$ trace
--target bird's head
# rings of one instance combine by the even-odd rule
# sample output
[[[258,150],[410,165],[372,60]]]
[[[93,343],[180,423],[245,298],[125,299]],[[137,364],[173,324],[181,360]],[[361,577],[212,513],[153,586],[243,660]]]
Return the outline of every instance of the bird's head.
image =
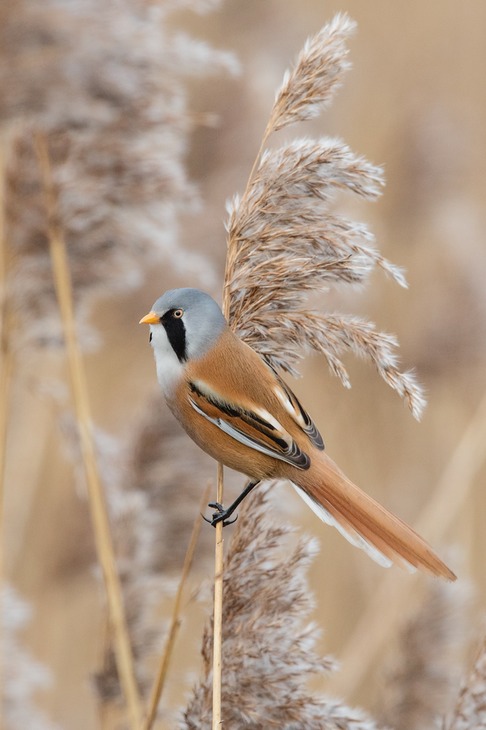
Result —
[[[180,288],[167,291],[157,299],[149,313],[141,319],[140,324],[150,324],[150,340],[156,357],[165,355],[172,350],[179,362],[183,363],[190,359],[202,357],[216,342],[227,325],[224,317],[219,306],[208,294],[193,288]]]

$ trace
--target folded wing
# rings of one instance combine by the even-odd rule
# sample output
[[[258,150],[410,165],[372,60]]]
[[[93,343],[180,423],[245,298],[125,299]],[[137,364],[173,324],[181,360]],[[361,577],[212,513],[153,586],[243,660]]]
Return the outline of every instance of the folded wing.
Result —
[[[242,444],[262,453],[287,463],[303,471],[310,467],[310,458],[298,445],[292,437],[282,426],[273,415],[264,409],[248,403],[236,403],[232,402],[216,391],[202,380],[194,380],[189,383],[190,391],[189,402],[195,411],[218,427],[222,431]]]

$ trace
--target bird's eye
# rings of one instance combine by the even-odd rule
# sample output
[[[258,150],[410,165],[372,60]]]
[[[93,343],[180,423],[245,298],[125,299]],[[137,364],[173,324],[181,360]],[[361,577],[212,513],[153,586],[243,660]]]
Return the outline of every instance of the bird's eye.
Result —
[[[173,316],[175,318],[181,318],[183,315],[183,309],[176,309],[175,311],[174,309]]]

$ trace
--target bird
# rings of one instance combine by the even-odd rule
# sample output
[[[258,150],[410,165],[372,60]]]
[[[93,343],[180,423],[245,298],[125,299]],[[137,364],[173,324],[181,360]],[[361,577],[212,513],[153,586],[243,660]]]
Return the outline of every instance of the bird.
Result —
[[[263,480],[289,480],[303,499],[322,521],[333,526],[354,545],[362,549],[379,564],[386,567],[395,564],[413,571],[417,569],[451,581],[456,579],[455,574],[414,530],[353,483],[326,453],[323,440],[314,422],[280,374],[262,357],[232,331],[216,301],[205,292],[192,288],[170,289],[157,299],[151,310],[139,323],[151,326],[149,339],[154,353],[157,378],[169,408],[189,436],[200,448],[222,464],[247,476],[249,481],[235,501],[227,509],[215,501],[208,505],[214,509],[211,522],[214,527],[219,521],[225,526],[234,521],[230,519],[241,502]]]

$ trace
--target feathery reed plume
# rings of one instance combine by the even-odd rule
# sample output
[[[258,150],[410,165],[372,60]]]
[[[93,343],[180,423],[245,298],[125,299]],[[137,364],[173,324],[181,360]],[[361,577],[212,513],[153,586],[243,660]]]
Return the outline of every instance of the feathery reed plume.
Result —
[[[39,690],[48,687],[51,683],[51,677],[47,668],[32,657],[28,651],[21,645],[18,635],[31,619],[32,610],[28,603],[21,599],[12,586],[4,583],[0,592],[0,633],[2,638],[1,679],[0,704],[3,730],[18,730],[18,728],[28,728],[32,730],[56,730],[57,726],[35,705],[34,694]]]
[[[197,194],[184,169],[184,155],[194,123],[187,105],[186,78],[235,69],[233,57],[168,29],[167,22],[173,4],[164,0],[156,5],[137,0],[63,3],[47,0],[40,7],[22,0],[2,5],[1,39],[4,92],[0,101],[0,120],[22,119],[21,129],[14,138],[7,182],[8,230],[16,258],[10,296],[13,306],[28,308],[32,315],[18,336],[34,344],[56,343],[60,331],[49,268],[40,177],[35,169],[32,130],[35,126],[46,134],[59,203],[59,212],[71,258],[78,320],[85,321],[91,295],[139,285],[144,268],[154,261],[169,257],[173,268],[198,273],[203,284],[212,283],[212,269],[200,255],[183,250],[177,237],[178,216],[198,204]],[[200,2],[193,0],[189,6],[197,10]]]
[[[460,672],[460,653],[466,641],[465,630],[468,622],[466,614],[469,592],[461,583],[447,583],[435,581],[427,583],[426,592],[418,609],[401,630],[398,645],[398,654],[394,653],[393,659],[385,671],[385,685],[381,693],[383,705],[381,719],[384,724],[398,730],[419,730],[435,726],[439,717],[443,716],[454,700],[453,693],[458,681]]]
[[[292,123],[314,117],[324,105],[329,103],[343,73],[349,66],[345,42],[355,26],[346,15],[339,14],[306,44],[293,71],[287,74],[277,96],[257,159],[244,194],[229,205],[228,243],[224,301],[232,328],[276,368],[296,374],[298,361],[311,349],[324,354],[332,372],[349,388],[350,380],[340,357],[348,350],[373,362],[382,377],[407,403],[415,417],[419,417],[425,404],[423,393],[412,372],[400,372],[395,353],[397,342],[393,336],[377,332],[371,323],[345,315],[326,315],[308,310],[308,292],[321,292],[340,283],[362,283],[377,265],[402,286],[407,286],[403,272],[380,255],[367,228],[331,211],[330,204],[338,191],[345,190],[368,199],[379,197],[383,181],[382,170],[351,151],[342,141],[330,138],[293,140],[276,149],[264,149],[271,133]]]
[[[343,73],[351,67],[347,59],[348,50],[345,42],[356,28],[356,23],[346,15],[339,13],[313,37],[308,39],[298,56],[293,70],[286,72],[281,86],[277,93],[269,124],[270,131],[275,131],[295,122],[308,120],[317,116],[322,108],[330,104],[333,95],[340,85]]]
[[[308,619],[313,602],[306,578],[307,569],[317,551],[315,542],[305,538],[295,539],[290,526],[269,521],[268,488],[263,487],[254,493],[251,504],[243,503],[224,565],[222,721],[224,725],[236,730],[240,728],[277,728],[281,730],[310,727],[325,730],[374,730],[377,726],[364,713],[347,708],[343,703],[314,695],[305,687],[310,676],[330,672],[336,667],[333,659],[317,657],[315,646],[319,631]],[[181,730],[204,730],[211,727],[212,685],[212,622],[205,629],[202,648],[203,674],[185,710]]]
[[[486,726],[486,636],[480,645],[472,670],[466,679],[461,690],[451,717],[444,721],[442,730],[484,730]]]

